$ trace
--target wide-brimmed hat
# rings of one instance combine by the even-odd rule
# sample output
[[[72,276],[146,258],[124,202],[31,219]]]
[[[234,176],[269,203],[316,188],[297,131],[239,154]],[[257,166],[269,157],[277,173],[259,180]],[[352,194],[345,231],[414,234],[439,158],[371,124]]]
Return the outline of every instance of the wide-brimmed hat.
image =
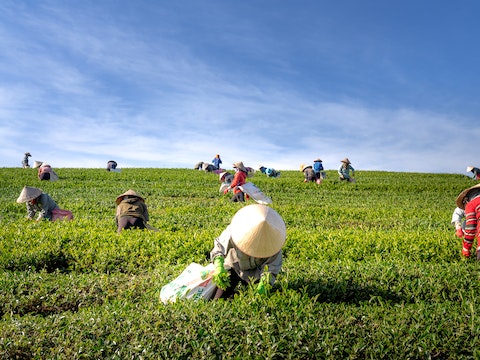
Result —
[[[144,198],[137,193],[133,190],[129,189],[124,193],[120,195],[116,198],[116,204],[118,205],[123,200],[125,196],[129,196],[136,197],[143,201],[144,201]]]
[[[309,165],[302,164],[300,167],[300,171],[302,171],[302,173],[305,169],[310,168],[313,166]]]
[[[219,174],[219,181],[222,182],[224,178],[228,173],[229,172],[222,172],[220,173]]]
[[[473,166],[468,166],[466,170],[467,172],[471,172],[474,168]]]
[[[42,194],[42,190],[38,188],[27,186],[26,187],[25,185],[16,201],[18,203],[24,203],[32,200],[36,198]]]
[[[313,161],[315,162],[321,162],[323,161],[319,158],[318,158]]]
[[[473,186],[462,191],[458,196],[456,200],[456,206],[462,209],[465,209],[464,198],[469,195],[468,194],[470,191],[476,188],[480,188],[480,183]]]
[[[340,161],[347,164],[350,164],[351,163],[349,159],[347,158],[345,158]]]
[[[240,161],[240,162],[233,163],[233,167],[236,168],[237,168],[245,172],[248,172],[246,168],[243,163],[243,162]]]
[[[34,161],[33,168],[37,168],[41,166],[43,163],[44,162],[38,161]]]
[[[232,241],[240,251],[250,256],[257,258],[267,258],[272,256],[280,251],[285,242],[286,236],[286,227],[284,222],[280,215],[274,210],[266,205],[255,204],[242,207],[233,217],[230,225]]]

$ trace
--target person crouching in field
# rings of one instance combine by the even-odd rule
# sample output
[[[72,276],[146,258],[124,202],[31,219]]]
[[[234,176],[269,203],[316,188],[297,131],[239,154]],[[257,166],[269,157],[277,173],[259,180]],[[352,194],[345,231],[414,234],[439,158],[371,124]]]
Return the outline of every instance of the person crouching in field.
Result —
[[[479,235],[480,227],[478,223],[480,216],[480,183],[474,186],[464,190],[458,196],[456,200],[457,207],[465,210],[465,216],[466,220],[465,225],[462,250],[462,256],[469,258],[474,239],[477,238],[478,246],[477,244],[476,255],[477,261],[480,261],[480,242]]]
[[[27,216],[31,221],[37,214],[37,222],[43,219],[52,220],[52,213],[55,209],[59,209],[57,204],[47,193],[43,193],[41,189],[33,187],[25,186],[22,190],[19,196],[16,201],[18,203],[26,203],[27,211]]]
[[[134,191],[130,189],[116,198],[117,209],[116,210],[116,216],[117,232],[120,233],[124,229],[136,228],[145,229],[147,221],[149,221],[149,216],[147,207],[144,198]]]
[[[43,180],[56,181],[59,179],[58,176],[49,164],[45,163],[37,162],[37,160],[34,164],[34,168],[38,167],[38,179],[42,181]]]
[[[304,182],[316,182],[319,184],[320,182],[315,173],[311,165],[304,165],[303,163],[300,167],[300,171],[302,171],[304,175]]]
[[[237,187],[244,185],[246,182],[248,171],[244,166],[243,162],[238,162],[233,164],[233,169],[234,167],[235,173],[233,179],[229,186],[224,189],[224,194],[227,194],[232,188],[234,194],[231,199],[231,201],[236,202],[245,202],[245,193]]]
[[[341,160],[342,163],[338,171],[339,177],[341,181],[355,182],[354,175],[355,177],[355,171],[351,164],[350,160],[348,158],[344,158],[346,159]]]
[[[214,299],[231,297],[238,283],[247,284],[253,281],[257,283],[257,293],[266,294],[274,283],[282,265],[282,250],[286,237],[286,226],[281,216],[275,210],[265,205],[256,204],[243,207],[233,216],[231,222],[218,238],[214,239],[214,246],[210,253],[210,257],[215,266],[213,281],[218,287]]]

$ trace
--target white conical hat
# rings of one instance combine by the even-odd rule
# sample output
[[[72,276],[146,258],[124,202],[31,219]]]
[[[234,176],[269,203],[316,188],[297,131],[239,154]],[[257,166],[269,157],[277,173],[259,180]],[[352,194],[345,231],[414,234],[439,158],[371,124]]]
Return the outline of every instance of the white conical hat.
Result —
[[[285,242],[286,236],[286,227],[284,222],[280,215],[274,210],[267,206],[259,204],[244,206],[233,217],[230,225],[232,239],[236,247],[244,253],[250,256],[258,258],[267,258],[272,256],[280,251]]]
[[[43,163],[44,162],[38,161],[34,161],[34,163],[33,168],[37,168],[41,166]]]
[[[134,196],[138,198],[143,201],[144,201],[144,198],[133,190],[129,189],[124,193],[120,195],[116,198],[116,200],[117,206],[123,200],[125,196]]]
[[[472,171],[474,167],[472,166],[468,166],[466,170],[468,172]]]
[[[36,198],[42,194],[42,190],[38,188],[26,186],[25,185],[16,201],[18,203],[24,203],[28,201],[30,201]]]

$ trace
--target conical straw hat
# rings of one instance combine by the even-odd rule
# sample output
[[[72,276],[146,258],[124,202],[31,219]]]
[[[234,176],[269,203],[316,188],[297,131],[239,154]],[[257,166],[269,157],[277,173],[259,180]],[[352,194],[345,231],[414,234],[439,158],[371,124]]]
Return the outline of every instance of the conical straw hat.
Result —
[[[463,203],[464,199],[472,189],[479,188],[480,186],[480,184],[476,184],[476,185],[462,191],[458,196],[456,200],[456,204],[459,208],[464,209],[465,209],[465,204]]]
[[[349,159],[347,158],[345,158],[340,161],[347,164],[350,164],[351,163]]]
[[[38,188],[33,187],[25,186],[22,190],[19,196],[16,201],[18,203],[24,203],[32,200],[36,198],[42,194],[42,190]]]
[[[230,225],[232,239],[237,248],[242,252],[250,256],[257,258],[267,258],[272,256],[280,251],[285,242],[286,236],[286,227],[284,222],[280,215],[274,210],[267,206],[259,204],[244,206],[233,217]]]
[[[472,171],[474,167],[472,166],[468,166],[466,170],[468,172]]]
[[[236,168],[237,168],[245,172],[248,172],[243,163],[243,162],[240,161],[240,162],[233,163],[233,167]]]
[[[133,190],[129,189],[124,193],[120,195],[116,198],[116,204],[118,205],[123,200],[125,196],[134,196],[138,198],[143,201],[144,201],[144,198],[137,193]]]
[[[34,163],[33,168],[37,168],[41,166],[42,164],[42,162],[40,161],[34,161]]]

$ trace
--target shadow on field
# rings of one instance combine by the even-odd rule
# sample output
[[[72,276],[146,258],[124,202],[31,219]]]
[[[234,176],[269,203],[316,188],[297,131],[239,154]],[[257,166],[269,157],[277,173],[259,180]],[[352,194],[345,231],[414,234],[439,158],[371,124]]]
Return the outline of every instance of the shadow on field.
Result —
[[[355,283],[356,282],[351,279],[335,282],[336,281],[315,281],[311,282],[305,281],[300,281],[287,284],[290,289],[297,290],[311,297],[316,297],[318,301],[336,303],[348,303],[357,304],[363,302],[388,302],[399,303],[405,300],[399,295],[374,286],[367,286]]]

